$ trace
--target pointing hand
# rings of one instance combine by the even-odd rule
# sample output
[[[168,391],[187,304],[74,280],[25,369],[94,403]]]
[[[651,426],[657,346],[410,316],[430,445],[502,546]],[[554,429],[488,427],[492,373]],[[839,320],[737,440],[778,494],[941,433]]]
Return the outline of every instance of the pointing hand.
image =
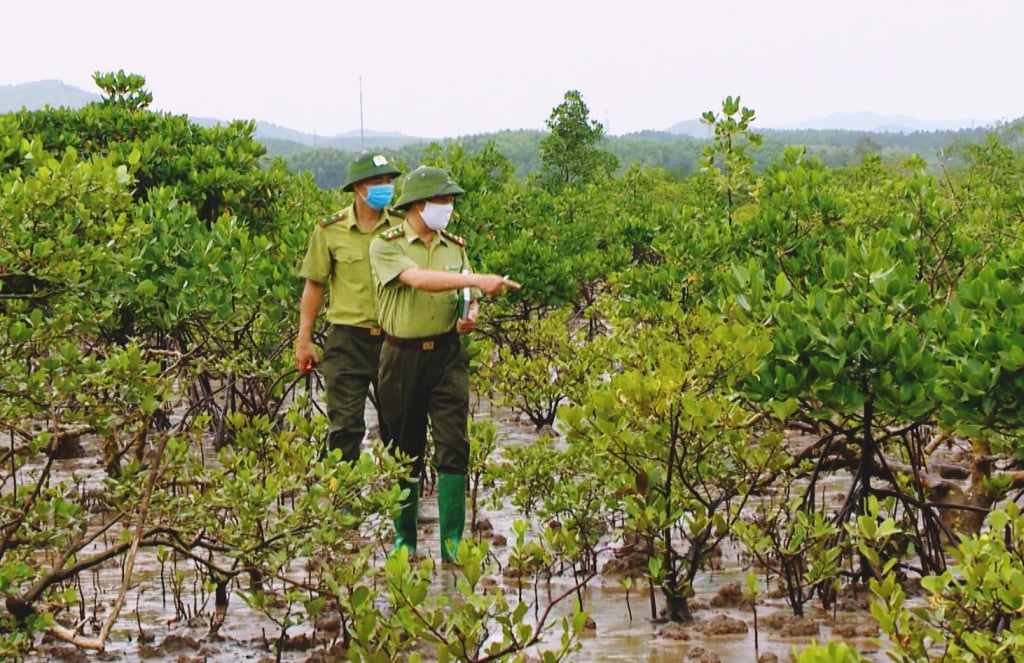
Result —
[[[521,284],[506,277],[493,274],[479,275],[480,279],[478,286],[483,292],[489,296],[496,296],[502,294],[506,289],[510,288],[519,289]]]

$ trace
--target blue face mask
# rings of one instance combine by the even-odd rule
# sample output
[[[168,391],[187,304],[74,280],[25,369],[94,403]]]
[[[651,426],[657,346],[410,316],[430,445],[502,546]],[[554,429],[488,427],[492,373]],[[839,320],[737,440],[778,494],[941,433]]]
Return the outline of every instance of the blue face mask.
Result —
[[[367,194],[364,199],[367,205],[372,208],[378,210],[382,209],[392,201],[395,186],[391,183],[381,184],[371,185],[367,187]]]

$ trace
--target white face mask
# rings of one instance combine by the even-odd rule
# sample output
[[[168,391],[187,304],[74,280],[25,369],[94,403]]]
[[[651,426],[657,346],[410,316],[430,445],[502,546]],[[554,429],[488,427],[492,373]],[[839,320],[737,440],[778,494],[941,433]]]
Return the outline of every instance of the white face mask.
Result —
[[[435,231],[443,230],[448,224],[454,208],[453,204],[436,204],[426,200],[424,208],[420,213],[421,217],[428,228]]]

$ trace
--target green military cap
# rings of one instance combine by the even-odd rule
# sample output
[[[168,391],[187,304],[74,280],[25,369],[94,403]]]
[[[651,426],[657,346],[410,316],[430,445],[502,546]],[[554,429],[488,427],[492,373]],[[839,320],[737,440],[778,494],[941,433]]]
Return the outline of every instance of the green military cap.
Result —
[[[364,152],[356,157],[349,165],[346,172],[346,180],[342,187],[343,191],[351,191],[354,184],[366,179],[382,175],[398,175],[401,171],[393,165],[389,161],[382,153]]]
[[[425,166],[419,166],[408,174],[403,180],[401,194],[395,205],[396,208],[403,208],[414,202],[438,196],[459,195],[465,193],[444,169]]]

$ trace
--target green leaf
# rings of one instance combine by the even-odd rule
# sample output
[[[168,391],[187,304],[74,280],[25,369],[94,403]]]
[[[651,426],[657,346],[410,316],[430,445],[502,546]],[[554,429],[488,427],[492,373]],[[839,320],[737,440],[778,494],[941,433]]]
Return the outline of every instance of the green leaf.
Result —
[[[11,343],[22,343],[31,340],[33,333],[32,329],[20,320],[16,320],[10,324],[8,331],[8,336]]]
[[[147,279],[140,282],[136,287],[135,291],[138,296],[145,298],[153,297],[157,292],[157,286],[152,280]]]

